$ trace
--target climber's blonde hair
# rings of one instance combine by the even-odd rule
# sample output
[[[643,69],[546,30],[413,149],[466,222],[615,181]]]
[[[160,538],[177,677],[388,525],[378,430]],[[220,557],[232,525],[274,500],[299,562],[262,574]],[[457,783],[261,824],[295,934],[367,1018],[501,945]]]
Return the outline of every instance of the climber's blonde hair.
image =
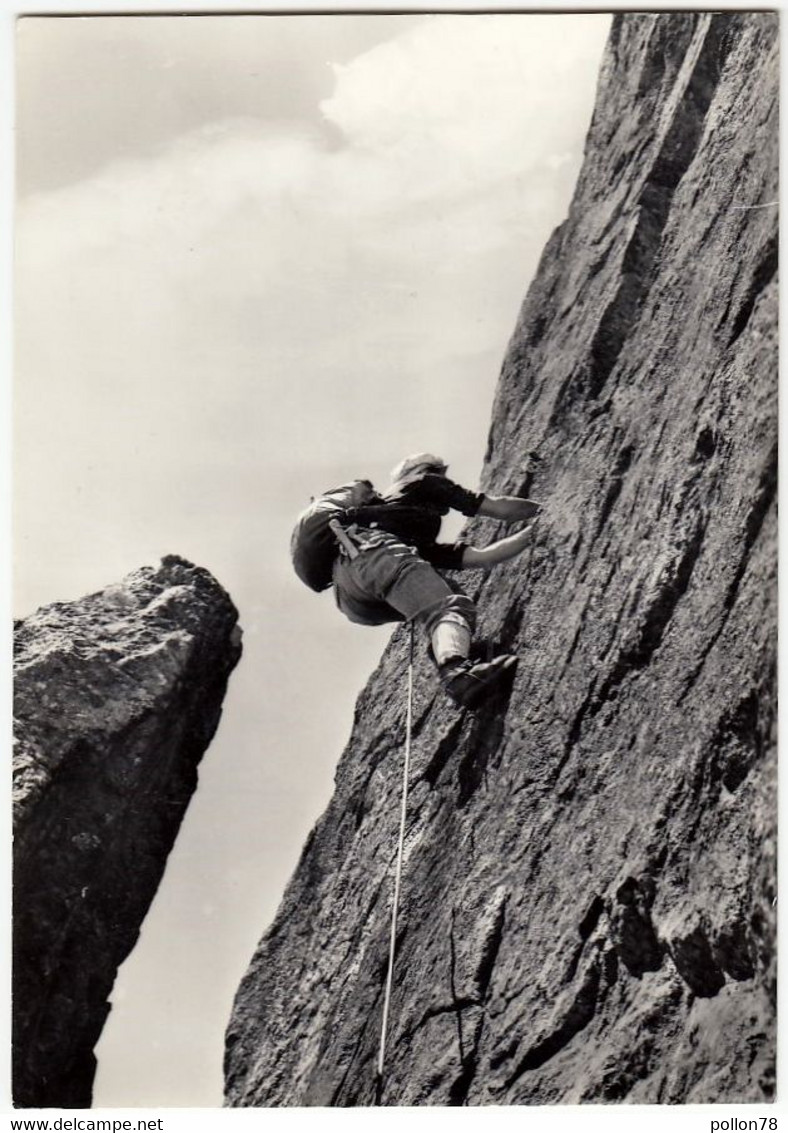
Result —
[[[410,455],[397,464],[390,474],[392,485],[428,471],[443,473],[447,471],[448,465],[439,457],[427,452]]]

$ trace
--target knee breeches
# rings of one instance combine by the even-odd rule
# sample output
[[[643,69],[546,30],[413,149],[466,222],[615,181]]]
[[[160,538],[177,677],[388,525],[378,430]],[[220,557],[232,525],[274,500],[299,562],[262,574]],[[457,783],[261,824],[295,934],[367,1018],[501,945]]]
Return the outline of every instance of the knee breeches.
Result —
[[[374,625],[413,619],[419,620],[429,635],[440,621],[457,620],[474,630],[476,614],[474,603],[464,594],[455,592],[441,575],[413,549],[389,533],[377,531],[361,531],[358,536],[359,554],[352,559],[343,553],[334,568],[334,588],[337,605],[350,620],[359,624]]]

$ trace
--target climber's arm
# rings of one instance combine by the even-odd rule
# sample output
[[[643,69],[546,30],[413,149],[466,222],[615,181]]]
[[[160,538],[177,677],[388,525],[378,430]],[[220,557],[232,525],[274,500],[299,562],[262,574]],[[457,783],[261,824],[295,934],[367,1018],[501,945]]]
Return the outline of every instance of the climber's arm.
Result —
[[[531,499],[511,496],[497,496],[473,492],[450,480],[444,475],[428,474],[406,488],[404,495],[408,503],[441,508],[444,514],[449,508],[469,517],[480,516],[510,522],[531,520],[539,511],[541,506]]]
[[[510,522],[530,519],[537,515],[541,506],[533,500],[518,497],[502,496],[491,496],[486,494],[476,515]]]
[[[462,568],[489,568],[497,564],[513,558],[522,553],[531,542],[532,530],[528,527],[495,542],[483,548],[468,546],[463,549],[462,558]]]

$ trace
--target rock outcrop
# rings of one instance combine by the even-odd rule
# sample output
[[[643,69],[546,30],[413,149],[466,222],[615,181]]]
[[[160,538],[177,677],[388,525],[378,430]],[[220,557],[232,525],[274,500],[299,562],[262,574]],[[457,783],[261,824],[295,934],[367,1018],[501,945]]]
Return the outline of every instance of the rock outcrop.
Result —
[[[475,715],[459,712],[439,693],[427,656],[417,657],[413,761],[396,966],[383,1105],[591,1102],[692,1103],[768,1101],[774,1088],[777,255],[777,17],[772,13],[616,14],[604,58],[584,163],[567,219],[549,240],[506,356],[495,401],[482,487],[531,495],[545,503],[530,553],[474,581],[483,637],[520,653],[514,687]],[[337,768],[335,796],[308,840],[279,910],[238,991],[226,1038],[226,1099],[233,1106],[372,1104],[385,972],[405,718],[406,631],[399,630],[358,702],[352,736]],[[479,542],[492,537],[489,522],[475,520],[469,532]]]
[[[157,568],[143,568],[103,591],[80,600],[46,606],[15,626],[13,1095],[16,1106],[89,1107],[95,1068],[93,1050],[109,1010],[108,998],[118,967],[133,948],[197,781],[197,766],[217,727],[227,680],[241,653],[237,614],[231,600],[209,573],[171,555]]]

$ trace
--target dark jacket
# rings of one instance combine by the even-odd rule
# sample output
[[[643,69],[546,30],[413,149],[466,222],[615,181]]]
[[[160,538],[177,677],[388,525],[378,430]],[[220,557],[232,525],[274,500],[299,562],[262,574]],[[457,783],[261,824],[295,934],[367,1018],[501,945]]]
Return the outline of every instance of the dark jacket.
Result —
[[[453,509],[468,517],[476,515],[484,499],[484,495],[469,491],[440,474],[429,473],[378,496],[368,504],[348,512],[345,519],[369,527],[376,527],[394,534],[408,545],[413,546],[424,559],[440,569],[456,569],[460,567],[466,543],[460,541],[450,544],[437,542],[443,516]]]

